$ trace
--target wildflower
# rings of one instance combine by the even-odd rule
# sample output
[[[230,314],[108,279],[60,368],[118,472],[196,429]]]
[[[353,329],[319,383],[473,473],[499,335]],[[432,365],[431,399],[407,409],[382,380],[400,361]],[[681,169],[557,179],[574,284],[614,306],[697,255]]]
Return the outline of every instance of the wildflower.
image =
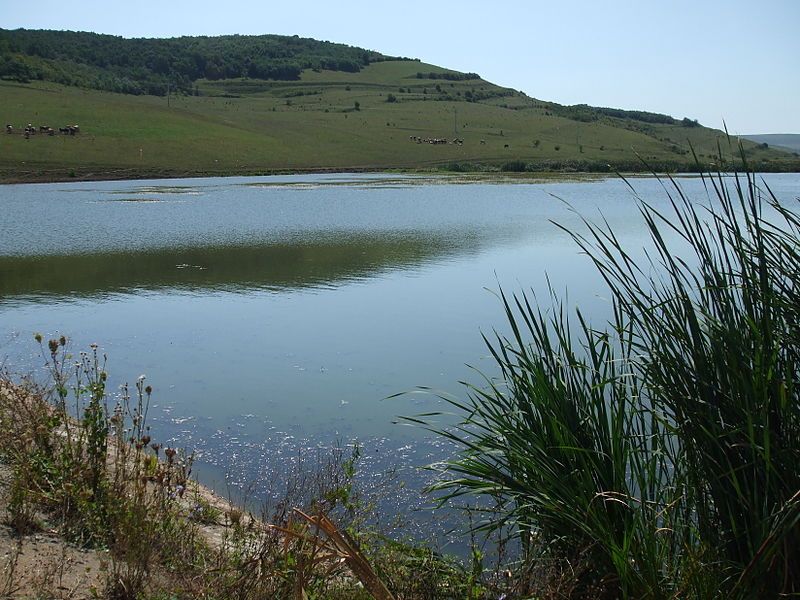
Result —
[[[146,375],[144,374],[142,374],[137,378],[137,382],[142,382],[146,379]]]
[[[59,342],[62,347],[66,345],[67,340],[65,336],[63,335],[61,335],[59,339]]]
[[[48,346],[51,353],[54,354],[57,352],[58,348],[58,341],[54,339],[50,339],[48,343]]]
[[[37,343],[41,343],[42,341],[42,336],[40,333],[36,333],[34,336],[34,338]]]
[[[98,344],[96,343],[92,343],[91,342],[90,347],[92,350],[96,350],[98,346]]]
[[[151,395],[152,391],[152,386],[149,385],[145,387],[145,392],[147,395]]]

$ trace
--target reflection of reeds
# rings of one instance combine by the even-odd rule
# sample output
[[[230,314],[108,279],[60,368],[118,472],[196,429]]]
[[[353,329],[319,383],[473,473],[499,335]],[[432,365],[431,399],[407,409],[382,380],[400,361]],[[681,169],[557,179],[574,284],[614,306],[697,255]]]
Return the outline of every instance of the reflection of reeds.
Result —
[[[690,201],[674,181],[664,183],[672,208],[664,214],[642,199],[637,204],[651,237],[646,263],[637,262],[608,226],[586,223],[588,235],[569,232],[594,263],[608,286],[615,316],[605,329],[596,329],[578,312],[574,320],[559,301],[546,313],[526,294],[502,297],[512,334],[486,341],[502,376],[470,389],[466,401],[448,400],[464,418],[456,428],[433,428],[461,448],[457,457],[445,463],[443,478],[433,487],[451,498],[473,493],[498,498],[503,508],[484,525],[490,530],[508,522],[515,525],[529,558],[546,558],[575,568],[585,594],[639,597],[708,597],[727,592],[737,597],[769,597],[800,592],[800,470],[796,469],[800,450],[800,235],[800,217],[747,174],[728,181],[721,175],[703,178],[712,203],[704,208]]]

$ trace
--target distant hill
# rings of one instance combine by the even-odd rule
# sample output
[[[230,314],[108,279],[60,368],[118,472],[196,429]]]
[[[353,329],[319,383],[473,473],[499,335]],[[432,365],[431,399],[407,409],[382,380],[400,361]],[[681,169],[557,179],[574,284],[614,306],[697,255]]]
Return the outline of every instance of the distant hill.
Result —
[[[800,134],[753,134],[740,136],[744,138],[760,144],[766,144],[772,147],[782,148],[792,152],[800,152]]]
[[[0,138],[0,181],[94,178],[249,174],[285,171],[419,169],[423,170],[532,172],[693,171],[737,166],[737,141],[690,118],[649,112],[584,105],[564,106],[488,82],[475,73],[460,72],[416,60],[387,56],[375,51],[311,39],[275,35],[130,39],[91,33],[0,29],[0,122],[12,126]],[[761,143],[742,142],[749,166],[762,171],[800,170],[799,158]],[[77,124],[77,135],[59,134]],[[24,133],[28,124],[34,125],[35,133]]]

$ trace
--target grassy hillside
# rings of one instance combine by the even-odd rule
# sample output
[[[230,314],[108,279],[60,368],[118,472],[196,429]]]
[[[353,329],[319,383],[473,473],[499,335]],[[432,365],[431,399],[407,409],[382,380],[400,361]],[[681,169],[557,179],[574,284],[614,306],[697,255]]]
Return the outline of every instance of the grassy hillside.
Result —
[[[0,81],[0,121],[14,126],[14,134],[0,134],[0,178],[5,181],[91,177],[125,177],[252,173],[332,169],[565,170],[569,171],[641,170],[638,155],[660,170],[695,170],[690,142],[703,164],[715,163],[721,132],[661,115],[559,105],[535,99],[477,78],[408,59],[369,63],[357,72],[306,69],[297,80],[281,81],[246,78],[194,81],[192,94],[162,96],[121,94],[61,85],[44,81]],[[758,170],[796,170],[800,162],[790,154],[745,141],[749,161]],[[23,135],[22,128],[28,123],[56,128],[70,124],[80,124],[80,135]],[[463,143],[432,144],[418,143],[415,138],[461,139]]]
[[[744,138],[759,144],[763,144],[796,153],[800,153],[800,134],[753,134],[741,136]]]

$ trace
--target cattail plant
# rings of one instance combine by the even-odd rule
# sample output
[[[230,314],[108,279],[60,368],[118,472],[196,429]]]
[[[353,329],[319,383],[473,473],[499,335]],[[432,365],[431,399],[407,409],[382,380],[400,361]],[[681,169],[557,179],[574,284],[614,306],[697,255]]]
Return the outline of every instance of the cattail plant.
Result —
[[[707,597],[723,592],[738,597],[769,597],[800,592],[800,347],[800,216],[752,174],[727,176],[719,173],[702,177],[708,195],[702,204],[689,199],[675,180],[664,181],[669,204],[665,212],[637,196],[637,206],[651,238],[642,260],[625,248],[608,224],[584,223],[586,232],[567,231],[592,261],[607,285],[615,316],[605,327],[593,328],[580,313],[568,314],[555,298],[545,312],[532,296],[500,294],[512,334],[485,339],[501,375],[469,388],[466,400],[446,399],[463,418],[455,427],[437,426],[428,416],[414,420],[448,438],[459,449],[455,457],[441,464],[442,476],[433,487],[446,500],[467,494],[488,496],[501,502],[482,527],[515,526],[526,560],[542,559],[581,566],[578,590],[594,597]]]

